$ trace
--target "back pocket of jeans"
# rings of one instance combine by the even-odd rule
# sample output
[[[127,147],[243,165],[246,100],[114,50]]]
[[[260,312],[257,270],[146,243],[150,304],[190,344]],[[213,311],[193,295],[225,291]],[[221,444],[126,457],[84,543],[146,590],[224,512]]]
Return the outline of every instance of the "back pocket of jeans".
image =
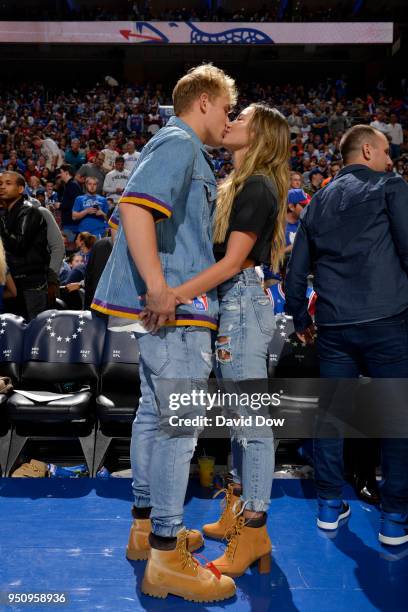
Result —
[[[266,296],[252,296],[252,303],[259,326],[262,332],[269,335],[273,335],[274,331],[276,328],[275,317],[272,309],[272,305],[270,299]]]

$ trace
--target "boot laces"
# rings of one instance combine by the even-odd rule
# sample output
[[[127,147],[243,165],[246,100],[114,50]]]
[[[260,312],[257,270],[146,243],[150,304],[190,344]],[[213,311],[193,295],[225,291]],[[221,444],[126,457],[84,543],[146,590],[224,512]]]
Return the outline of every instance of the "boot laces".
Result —
[[[246,524],[245,517],[241,515],[237,516],[233,526],[231,528],[226,534],[225,537],[227,541],[227,547],[225,553],[230,559],[233,559],[237,545],[237,541],[243,528]]]
[[[191,555],[187,548],[187,541],[188,533],[186,529],[184,529],[178,533],[177,538],[177,544],[176,546],[179,552],[183,569],[187,567],[197,570],[197,566],[199,565],[198,561]]]
[[[221,516],[219,520],[220,523],[224,523],[226,519],[227,515],[227,513],[231,507],[232,503],[232,490],[229,488],[223,488],[215,493],[213,497],[214,500],[219,494],[224,493],[225,495],[223,499],[221,501],[221,506],[223,510]]]
[[[187,539],[189,530],[184,529],[183,531],[178,534],[177,548],[179,552],[181,559],[183,569],[187,567],[191,568],[197,573],[199,567],[202,567],[200,563],[197,558],[190,553],[187,548]],[[215,575],[217,579],[221,579],[221,573],[217,568],[202,555],[197,555],[203,558],[207,562],[204,568],[209,570]]]

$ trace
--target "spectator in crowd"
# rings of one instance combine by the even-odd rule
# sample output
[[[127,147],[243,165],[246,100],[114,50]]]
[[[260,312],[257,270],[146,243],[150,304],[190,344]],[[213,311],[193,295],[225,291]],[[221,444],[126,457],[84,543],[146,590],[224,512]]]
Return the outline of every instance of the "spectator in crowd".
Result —
[[[322,181],[322,188],[326,185],[337,176],[341,168],[341,163],[339,162],[334,162],[330,164],[329,169],[329,173],[330,173],[328,177]]]
[[[401,146],[404,140],[403,132],[401,124],[398,122],[397,115],[393,112],[390,116],[390,122],[387,126],[388,130],[387,133],[390,139],[390,147],[391,159],[393,160],[397,159],[400,155],[401,151]]]
[[[133,140],[131,140],[126,143],[125,147],[126,151],[123,156],[124,160],[124,166],[127,171],[131,174],[138,159],[141,153],[137,151]]]
[[[51,171],[55,171],[64,161],[59,148],[56,142],[51,138],[42,138],[40,134],[34,137],[33,142],[35,148],[40,151],[41,155],[45,157],[45,166]]]
[[[78,231],[78,223],[75,222],[72,217],[72,211],[74,203],[77,197],[83,193],[79,183],[74,178],[74,168],[68,164],[62,164],[59,170],[59,176],[64,186],[60,207],[61,215],[61,222],[62,228],[67,237],[69,242],[73,242]]]
[[[119,154],[117,150],[117,142],[115,138],[111,138],[107,143],[105,148],[102,151],[104,158],[102,167],[105,173],[110,172],[114,167],[114,163],[116,158]]]
[[[302,119],[299,113],[299,108],[293,105],[291,114],[287,118],[290,129],[291,138],[296,138],[297,135],[301,134],[302,123]]]
[[[388,136],[389,132],[389,127],[385,120],[386,118],[385,114],[382,110],[378,110],[376,114],[375,120],[373,120],[370,124],[371,127],[380,131],[387,136]]]
[[[152,105],[152,106],[148,115],[147,120],[148,125],[147,130],[148,134],[152,136],[162,127],[162,119],[158,109],[157,105]]]
[[[97,147],[97,143],[95,140],[91,139],[90,141],[89,139],[88,146],[86,152],[86,163],[90,163],[94,162],[99,152]]]
[[[70,165],[74,167],[76,173],[82,165],[86,163],[87,159],[85,152],[80,148],[80,141],[77,137],[71,140],[71,144],[70,148],[66,150],[65,155],[65,162]]]
[[[47,224],[40,211],[24,200],[25,181],[23,176],[14,172],[3,172],[0,176],[0,199],[5,210],[5,214],[0,219],[0,233],[5,249],[10,272],[13,277],[17,290],[16,301],[11,311],[24,317],[28,321],[47,308],[48,288],[47,278],[50,259],[47,236]]]
[[[291,172],[290,177],[290,189],[301,189],[303,184],[303,179],[302,175],[298,172]]]
[[[92,250],[97,240],[97,238],[92,234],[86,231],[79,233],[77,237],[75,242],[76,246],[79,250],[79,252],[83,258],[85,266],[87,266]]]
[[[36,166],[35,160],[31,158],[27,160],[26,169],[24,173],[24,176],[27,182],[29,182],[31,177],[34,176],[40,178],[41,174],[37,167]]]
[[[28,195],[34,198],[36,198],[38,192],[43,189],[41,182],[38,176],[34,175],[30,177],[28,184],[26,188],[26,191]]]
[[[305,186],[305,190],[309,195],[313,195],[320,190],[324,176],[322,171],[319,167],[315,167],[314,169],[309,172],[308,182]]]
[[[76,175],[76,179],[82,184],[84,183],[87,177],[91,177],[97,179],[97,193],[102,195],[103,186],[106,173],[104,169],[105,152],[99,152],[95,157],[93,162],[88,162],[82,166],[79,170]]]
[[[106,198],[97,194],[97,179],[92,177],[88,177],[85,182],[86,194],[76,197],[72,211],[72,219],[78,222],[78,229],[80,233],[84,232],[88,232],[99,238],[103,236],[107,228],[107,222],[109,210]]]
[[[122,194],[130,176],[130,172],[125,169],[125,160],[123,156],[118,156],[115,161],[115,166],[113,170],[107,173],[104,180],[103,191],[106,197],[113,200],[114,207],[118,202]]]
[[[55,184],[51,181],[47,181],[45,187],[45,205],[52,211],[59,207],[59,201],[58,194],[54,188]]]
[[[63,262],[60,271],[59,275],[60,285],[65,285],[69,278],[71,273],[76,267],[84,265],[84,261],[83,257],[81,253],[75,252],[68,256]]]
[[[342,111],[341,106],[338,105],[335,110],[335,111],[330,117],[328,121],[328,127],[331,132],[333,136],[337,136],[341,131],[343,134],[348,127],[348,120],[344,115]]]
[[[10,155],[9,159],[5,160],[4,161],[4,168],[7,169],[15,171],[20,173],[24,173],[26,169],[26,167],[24,163],[19,159],[18,158],[17,151],[14,150],[10,151]]]
[[[296,233],[300,224],[300,216],[302,213],[304,208],[310,203],[311,198],[302,188],[290,188],[288,194],[288,204],[286,217],[285,236],[285,245],[286,243],[285,254],[288,255],[291,253]]]
[[[4,313],[4,307],[3,300],[9,298],[15,298],[17,295],[17,290],[13,279],[8,269],[3,243],[0,238],[0,313]]]
[[[132,111],[127,118],[126,124],[126,128],[128,133],[134,133],[139,136],[144,132],[144,115],[140,112],[138,107],[134,107]]]

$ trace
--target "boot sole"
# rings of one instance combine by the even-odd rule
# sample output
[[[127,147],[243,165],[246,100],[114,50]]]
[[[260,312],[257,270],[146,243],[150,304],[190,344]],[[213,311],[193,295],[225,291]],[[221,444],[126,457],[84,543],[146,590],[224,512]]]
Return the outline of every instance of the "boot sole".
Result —
[[[149,551],[150,549],[145,551],[131,552],[127,547],[126,552],[126,557],[128,560],[135,561],[143,561],[148,559]],[[190,546],[188,548],[189,552],[193,552],[201,548],[204,544],[204,542],[203,542],[198,545]]]
[[[165,599],[169,594],[174,595],[180,597],[185,600],[200,603],[208,603],[226,600],[234,596],[236,592],[235,586],[230,594],[224,594],[220,597],[210,598],[190,596],[181,593],[176,591],[172,591],[166,588],[151,584],[144,577],[142,584],[141,590],[143,594],[151,596],[156,598]]]

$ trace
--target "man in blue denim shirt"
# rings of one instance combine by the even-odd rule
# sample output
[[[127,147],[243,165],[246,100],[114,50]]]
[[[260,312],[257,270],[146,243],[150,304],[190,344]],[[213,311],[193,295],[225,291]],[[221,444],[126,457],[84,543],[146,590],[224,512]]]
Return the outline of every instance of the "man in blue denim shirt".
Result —
[[[293,315],[295,328],[303,342],[313,342],[313,325],[307,310],[305,295],[308,273],[313,272],[317,296],[315,321],[318,328],[318,347],[321,378],[357,378],[362,372],[373,378],[408,378],[408,186],[403,179],[385,171],[390,160],[388,139],[382,133],[369,126],[353,126],[343,137],[340,146],[345,165],[331,183],[316,194],[302,216],[288,268],[285,285],[287,312]],[[384,480],[381,490],[382,516],[379,538],[384,544],[397,545],[408,542],[408,440],[387,438],[382,440],[382,468]],[[341,500],[343,480],[343,439],[315,439],[314,465],[319,504],[318,527],[330,530],[336,529],[340,520],[350,515],[350,508]]]
[[[236,586],[231,578],[217,575],[193,561],[189,553],[203,544],[200,532],[183,530],[183,508],[188,480],[190,463],[199,430],[182,438],[176,427],[169,431],[169,419],[173,414],[169,398],[171,391],[190,393],[203,387],[211,371],[211,330],[217,329],[218,302],[215,290],[178,307],[175,293],[171,290],[212,265],[214,261],[212,249],[212,220],[216,196],[216,183],[211,162],[203,143],[213,146],[221,144],[231,106],[236,102],[235,83],[220,70],[211,65],[204,65],[190,71],[177,83],[173,93],[175,115],[145,146],[119,202],[120,219],[114,247],[95,294],[92,307],[103,313],[132,320],[137,327],[140,352],[141,399],[132,432],[131,457],[135,503],[133,510],[134,519],[126,555],[133,560],[149,558],[142,585],[144,594],[163,597],[170,593],[197,601],[221,600],[234,595]],[[156,333],[144,333],[139,317],[146,306],[152,315],[152,325]],[[205,415],[205,406],[187,406],[190,416]]]

